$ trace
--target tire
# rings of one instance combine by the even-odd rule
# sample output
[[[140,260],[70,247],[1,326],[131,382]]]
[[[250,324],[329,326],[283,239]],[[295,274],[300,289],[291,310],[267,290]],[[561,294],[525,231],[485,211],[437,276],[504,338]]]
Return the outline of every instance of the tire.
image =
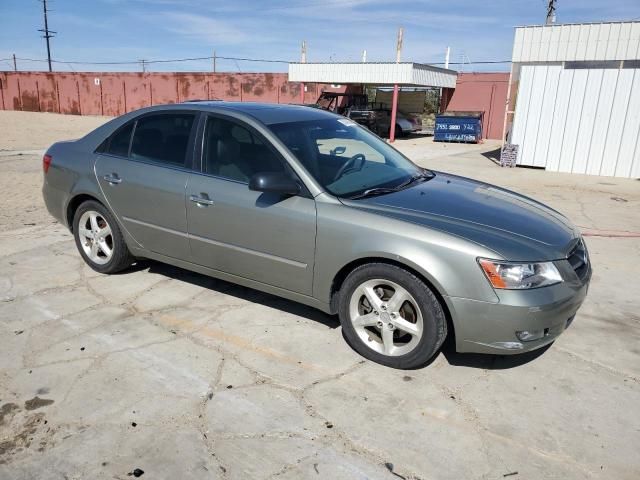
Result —
[[[75,210],[73,221],[73,233],[76,245],[80,254],[86,263],[95,271],[106,274],[116,273],[130,266],[133,262],[133,258],[130,253],[115,218],[106,207],[96,201],[86,201]]]
[[[405,136],[405,135],[400,126],[398,125],[396,125],[395,130],[395,138],[401,138]]]
[[[346,278],[341,287],[339,295],[339,316],[344,336],[351,347],[364,357],[377,363],[397,369],[413,369],[423,366],[429,362],[445,340],[447,333],[447,325],[445,313],[438,299],[430,288],[415,275],[397,266],[383,263],[371,263],[356,268]],[[370,296],[377,295],[377,300]]]

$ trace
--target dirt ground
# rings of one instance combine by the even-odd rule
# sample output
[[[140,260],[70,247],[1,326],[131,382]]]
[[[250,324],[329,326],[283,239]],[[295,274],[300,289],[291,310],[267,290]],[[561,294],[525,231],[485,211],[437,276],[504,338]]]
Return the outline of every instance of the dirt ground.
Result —
[[[495,142],[478,145],[439,144],[419,135],[397,141],[396,146],[420,165],[494,183],[534,197],[568,215],[583,230],[595,271],[588,296],[570,328],[550,348],[519,356],[461,355],[446,347],[428,367],[408,372],[389,369],[363,360],[344,343],[337,319],[298,304],[155,262],[142,262],[121,275],[103,276],[83,265],[70,234],[46,213],[41,196],[43,149],[54,141],[79,137],[107,119],[18,112],[0,112],[0,479],[131,478],[136,468],[145,472],[142,479],[386,479],[640,479],[640,315],[640,181],[497,167]]]
[[[112,117],[63,115],[52,113],[39,113],[16,111],[1,111],[0,116],[0,153],[4,151],[29,150],[45,149],[56,141],[74,139],[79,138],[109,120]]]
[[[14,229],[26,226],[51,224],[53,220],[42,207],[42,199],[40,193],[42,178],[31,158],[36,157],[42,158],[43,151],[56,141],[79,138],[109,120],[109,117],[78,116],[14,111],[1,111],[0,116],[0,169],[2,177],[2,188],[0,192],[0,231]],[[19,161],[22,157],[26,161]]]

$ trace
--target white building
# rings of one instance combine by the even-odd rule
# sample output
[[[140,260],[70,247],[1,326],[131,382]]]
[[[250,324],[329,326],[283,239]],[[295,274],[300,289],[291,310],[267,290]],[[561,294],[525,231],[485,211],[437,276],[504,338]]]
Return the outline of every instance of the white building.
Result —
[[[609,22],[603,23],[532,26],[516,28],[512,60],[515,107],[509,142],[519,146],[518,165],[541,167],[553,171],[633,178],[640,177],[640,22]]]

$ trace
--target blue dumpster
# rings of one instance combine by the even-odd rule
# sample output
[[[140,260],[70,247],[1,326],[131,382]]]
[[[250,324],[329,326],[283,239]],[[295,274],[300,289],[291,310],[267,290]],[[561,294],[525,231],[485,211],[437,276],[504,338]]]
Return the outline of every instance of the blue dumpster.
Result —
[[[482,126],[483,112],[447,112],[436,116],[434,132],[434,141],[479,143],[482,138]]]

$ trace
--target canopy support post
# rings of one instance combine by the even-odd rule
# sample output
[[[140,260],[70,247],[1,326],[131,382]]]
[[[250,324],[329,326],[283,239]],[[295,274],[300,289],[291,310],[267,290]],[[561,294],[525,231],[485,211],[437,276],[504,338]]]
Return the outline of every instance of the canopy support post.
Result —
[[[398,84],[394,84],[394,88],[393,92],[392,103],[391,115],[389,137],[390,143],[393,143],[395,140],[395,129],[397,112],[398,94],[399,89]]]
[[[392,102],[392,107],[390,123],[389,141],[392,143],[395,141],[395,130],[397,110],[398,96],[398,92],[399,88],[397,82],[394,86]],[[400,27],[398,31],[397,43],[396,52],[396,63],[399,64],[401,60],[401,53],[403,41],[403,27]]]

